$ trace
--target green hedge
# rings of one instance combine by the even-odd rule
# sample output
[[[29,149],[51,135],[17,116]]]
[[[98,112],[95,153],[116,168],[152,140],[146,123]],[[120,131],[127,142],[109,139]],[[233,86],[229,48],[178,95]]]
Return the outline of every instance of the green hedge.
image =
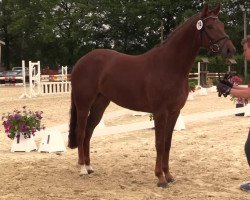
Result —
[[[228,71],[228,64],[227,64],[225,59],[220,56],[209,56],[211,57],[207,57],[208,58],[209,62],[207,65],[207,67],[208,71],[212,73],[219,72],[224,73]],[[239,75],[244,76],[244,59],[243,55],[235,55],[234,58],[236,60],[237,64],[235,65],[236,71]],[[201,62],[201,58],[203,58],[207,56],[197,56],[195,60],[195,63],[193,67],[191,72],[195,73],[196,72],[198,71],[197,63],[200,62]],[[249,72],[250,74],[250,71]]]

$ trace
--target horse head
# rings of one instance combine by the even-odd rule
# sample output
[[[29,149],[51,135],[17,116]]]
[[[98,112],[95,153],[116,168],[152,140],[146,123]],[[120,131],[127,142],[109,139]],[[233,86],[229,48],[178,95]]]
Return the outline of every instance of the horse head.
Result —
[[[201,42],[201,46],[204,47],[209,50],[213,53],[221,53],[224,57],[229,58],[233,56],[235,54],[236,50],[228,35],[226,34],[224,29],[224,25],[218,18],[218,17],[221,7],[219,3],[215,8],[211,10],[209,9],[207,4],[205,4],[205,5],[200,13],[200,18],[197,23],[196,26],[199,31],[200,29]]]

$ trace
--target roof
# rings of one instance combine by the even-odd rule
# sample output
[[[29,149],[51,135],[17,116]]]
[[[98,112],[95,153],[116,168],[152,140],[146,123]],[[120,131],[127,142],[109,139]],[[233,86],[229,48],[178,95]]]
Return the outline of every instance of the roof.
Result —
[[[5,42],[4,42],[0,40],[0,45],[5,45]]]
[[[228,59],[227,62],[229,64],[237,64],[236,60],[234,59]]]
[[[208,58],[201,58],[201,61],[204,63],[209,63],[209,62]]]

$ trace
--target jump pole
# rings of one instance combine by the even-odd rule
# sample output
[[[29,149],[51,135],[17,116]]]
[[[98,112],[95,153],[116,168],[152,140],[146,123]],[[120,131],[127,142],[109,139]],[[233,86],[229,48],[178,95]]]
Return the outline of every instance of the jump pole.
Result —
[[[95,132],[96,136],[100,136],[114,134],[134,131],[146,129],[155,127],[154,126],[154,122],[149,120],[147,121],[137,122],[135,123],[118,125],[104,128],[105,129],[95,129],[94,134]],[[182,116],[184,122],[195,122],[204,121],[210,119],[212,120],[216,118],[232,115],[239,113],[246,112],[250,107],[245,106],[247,107],[229,109],[220,111],[208,112],[200,113],[196,113],[184,116]],[[67,128],[69,126],[66,126],[66,130]],[[105,120],[105,115],[104,118]]]
[[[99,127],[97,127],[94,131],[94,137],[97,136],[101,136],[115,134],[127,132],[136,131],[152,128],[154,127],[154,122],[148,120],[146,121],[139,122],[127,124],[122,124],[103,128]],[[185,123],[188,122],[195,122],[204,121],[210,119],[212,120],[221,117],[232,115],[239,113],[246,112],[250,111],[250,106],[245,106],[247,107],[229,109],[220,111],[208,112],[200,113],[196,113],[184,116],[182,116],[182,118]],[[125,109],[120,111],[104,115],[104,120],[106,120],[116,118],[122,115],[131,113],[131,110],[130,110]],[[65,136],[65,140],[68,128],[68,124],[62,124],[57,126],[47,128],[46,130],[54,131],[53,130],[59,131]]]
[[[198,86],[200,86],[200,62],[198,62]]]
[[[23,81],[24,93],[18,98],[30,98],[30,95],[27,94],[26,83],[26,77],[25,66],[25,62],[26,61],[22,60],[22,75]]]
[[[40,61],[34,62],[29,61],[29,79],[30,91],[30,95],[31,97],[35,97],[39,95],[41,95],[41,91],[40,74]],[[36,84],[37,84],[37,88],[38,92],[35,91]],[[37,70],[36,68],[35,66],[37,66]]]

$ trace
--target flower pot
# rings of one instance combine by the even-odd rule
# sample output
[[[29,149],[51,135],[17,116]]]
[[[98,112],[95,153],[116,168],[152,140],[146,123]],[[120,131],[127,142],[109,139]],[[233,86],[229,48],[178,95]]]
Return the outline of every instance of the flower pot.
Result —
[[[64,152],[66,151],[66,147],[65,147],[63,138],[61,134],[58,130],[54,130],[52,131],[47,131],[43,134],[43,138],[42,139],[39,147],[38,152],[47,152],[51,153],[52,152]]]
[[[21,133],[19,134],[15,134],[18,136],[15,136],[15,137],[12,144],[11,151],[12,152],[28,152],[32,151],[37,150],[37,146],[34,140],[34,138],[32,134],[30,138],[25,138],[23,134]]]
[[[246,103],[248,104],[245,104],[246,109],[245,110],[244,116],[247,117],[249,117],[250,115],[250,104]]]
[[[194,96],[192,91],[190,91],[187,98],[188,101],[194,100]]]
[[[186,129],[185,128],[185,124],[183,118],[181,114],[179,114],[179,115],[176,122],[174,129],[174,130],[178,131]]]
[[[237,103],[236,106],[236,108],[244,107],[244,104],[240,103]],[[244,116],[244,113],[237,113],[239,114],[235,114],[235,116]]]

